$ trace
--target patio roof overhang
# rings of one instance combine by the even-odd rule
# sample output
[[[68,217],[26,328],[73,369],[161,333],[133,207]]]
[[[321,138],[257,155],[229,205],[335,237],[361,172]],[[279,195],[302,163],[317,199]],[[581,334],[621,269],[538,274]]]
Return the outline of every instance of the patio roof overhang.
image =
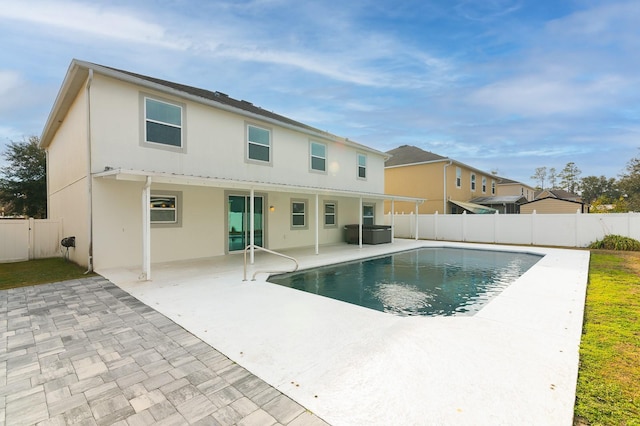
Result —
[[[464,202],[453,200],[448,201],[464,209],[465,210],[475,214],[494,214],[497,210],[493,208],[473,203],[469,202]]]
[[[378,193],[354,191],[331,188],[304,186],[300,185],[243,180],[214,177],[179,174],[141,170],[119,169],[108,169],[102,172],[94,173],[93,177],[126,181],[134,181],[143,183],[149,178],[155,183],[160,183],[193,186],[203,186],[264,191],[291,192],[307,194],[334,195],[338,196],[355,197],[371,200],[405,201],[422,204],[426,199],[411,197]]]
[[[151,261],[150,257],[151,243],[150,239],[151,229],[150,211],[147,207],[150,203],[151,183],[157,183],[224,188],[242,189],[250,192],[250,242],[249,246],[251,263],[254,263],[254,224],[253,199],[255,191],[291,192],[301,194],[309,194],[315,196],[316,221],[315,226],[315,253],[319,253],[319,225],[318,199],[319,195],[328,195],[358,198],[361,212],[363,208],[363,200],[389,200],[392,204],[392,212],[394,201],[405,201],[414,202],[416,206],[415,219],[415,239],[418,240],[418,206],[423,203],[426,199],[385,194],[296,185],[289,184],[239,180],[205,176],[199,176],[140,170],[106,168],[104,171],[91,175],[96,178],[138,182],[142,183],[142,209],[143,233],[142,237],[143,257],[141,278],[145,280],[151,280]],[[359,227],[359,247],[362,248],[362,214],[360,214]],[[394,217],[392,213],[391,218],[391,240],[393,243],[394,225]]]

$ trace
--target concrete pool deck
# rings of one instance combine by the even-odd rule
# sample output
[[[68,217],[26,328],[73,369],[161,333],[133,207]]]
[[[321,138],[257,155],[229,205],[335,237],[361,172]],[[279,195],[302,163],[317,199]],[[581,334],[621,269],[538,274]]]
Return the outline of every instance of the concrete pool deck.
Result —
[[[301,269],[419,247],[458,247],[538,253],[546,256],[474,316],[460,317],[399,317],[265,282],[266,274],[260,274],[257,281],[243,281],[242,256],[234,255],[220,258],[152,265],[152,282],[137,281],[138,268],[97,271],[146,304],[154,308],[332,425],[411,424],[499,424],[572,425],[579,351],[590,252],[581,250],[404,240],[397,240],[391,245],[357,247],[345,245],[322,247],[318,256],[311,250],[284,251],[298,258]],[[259,252],[252,270],[290,269],[290,261]]]

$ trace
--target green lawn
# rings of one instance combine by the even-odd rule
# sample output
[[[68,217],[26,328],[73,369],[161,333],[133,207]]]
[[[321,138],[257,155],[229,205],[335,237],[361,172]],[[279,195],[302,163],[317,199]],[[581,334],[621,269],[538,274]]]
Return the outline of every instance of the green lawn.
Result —
[[[27,262],[5,263],[0,264],[0,290],[12,288],[68,280],[94,275],[95,274],[83,274],[87,270],[73,263],[65,261],[63,258],[51,258],[28,261]]]
[[[575,410],[576,425],[640,425],[640,252],[617,252],[592,250],[585,313],[580,352],[580,363]]]
[[[640,425],[640,252],[618,252],[594,250],[591,255],[584,324],[580,350],[580,363],[575,410],[576,425]],[[0,289],[54,282],[85,277],[92,274],[84,274],[85,269],[61,258],[54,258],[17,263],[0,264]]]

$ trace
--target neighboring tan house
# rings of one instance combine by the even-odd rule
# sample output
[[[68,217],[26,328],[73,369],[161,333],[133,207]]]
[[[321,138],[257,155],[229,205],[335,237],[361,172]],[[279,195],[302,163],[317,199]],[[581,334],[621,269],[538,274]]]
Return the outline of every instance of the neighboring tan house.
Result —
[[[250,243],[275,250],[329,244],[343,241],[345,224],[383,224],[383,202],[395,198],[384,194],[384,153],[298,122],[227,95],[73,59],[43,131],[40,144],[47,152],[48,215],[49,219],[62,219],[64,236],[75,236],[75,248],[70,250],[71,260],[94,269],[142,265],[142,278],[150,277],[150,263],[210,257],[241,251]],[[400,197],[395,199],[416,203],[420,200]]]
[[[577,212],[584,213],[588,213],[589,207],[582,200],[580,196],[564,190],[552,190],[544,190],[536,194],[536,199],[520,206],[520,213],[525,214],[530,214],[534,212],[538,214],[558,214],[571,213],[575,214]]]
[[[463,212],[480,214],[495,213],[512,213],[515,207],[506,207],[506,203],[515,203],[522,200],[520,196],[507,199],[498,197],[497,190],[500,178],[452,159],[426,151],[414,146],[403,145],[387,152],[391,157],[385,163],[385,192],[393,194],[401,194],[406,196],[424,198],[425,202],[419,206],[419,214],[458,214]],[[392,210],[398,213],[407,213],[414,212],[415,207],[413,203],[395,202]],[[391,211],[391,203],[385,202],[385,212]]]
[[[533,201],[535,198],[535,194],[536,192],[534,188],[528,185],[512,180],[506,178],[500,177],[497,186],[497,196],[517,196],[524,197],[526,201]]]

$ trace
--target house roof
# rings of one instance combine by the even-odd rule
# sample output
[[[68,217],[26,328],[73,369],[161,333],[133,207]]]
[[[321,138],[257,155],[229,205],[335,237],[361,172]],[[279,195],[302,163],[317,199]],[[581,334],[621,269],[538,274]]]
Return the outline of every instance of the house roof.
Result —
[[[583,205],[586,203],[579,201],[575,200],[563,199],[552,196],[547,196],[549,197],[538,198],[527,202],[522,204],[530,204],[545,200],[553,200],[559,202],[565,202],[578,204]]]
[[[335,141],[351,146],[364,151],[387,157],[385,153],[305,124],[256,106],[248,101],[234,99],[222,92],[212,91],[161,79],[84,61],[74,59],[71,63],[43,130],[40,145],[44,148],[49,145],[79,91],[90,85],[93,74],[97,73],[134,84],[229,111],[251,118],[264,121],[303,132],[312,136]]]
[[[441,156],[437,154],[423,150],[417,147],[408,145],[404,145],[386,152],[391,156],[385,163],[385,167],[403,165],[424,163],[441,161],[445,160],[449,160],[449,158]]]
[[[554,189],[550,190],[544,190],[536,193],[535,197],[537,198],[544,193],[542,199],[547,198],[555,198],[563,200],[581,202],[582,200],[580,196],[565,190],[559,189]]]
[[[497,210],[486,206],[477,204],[470,202],[464,202],[453,200],[449,200],[449,202],[453,203],[467,211],[476,214],[494,214]]]
[[[526,197],[519,195],[510,195],[506,196],[495,196],[477,197],[469,201],[477,204],[515,204],[519,204],[523,203],[527,201]]]

